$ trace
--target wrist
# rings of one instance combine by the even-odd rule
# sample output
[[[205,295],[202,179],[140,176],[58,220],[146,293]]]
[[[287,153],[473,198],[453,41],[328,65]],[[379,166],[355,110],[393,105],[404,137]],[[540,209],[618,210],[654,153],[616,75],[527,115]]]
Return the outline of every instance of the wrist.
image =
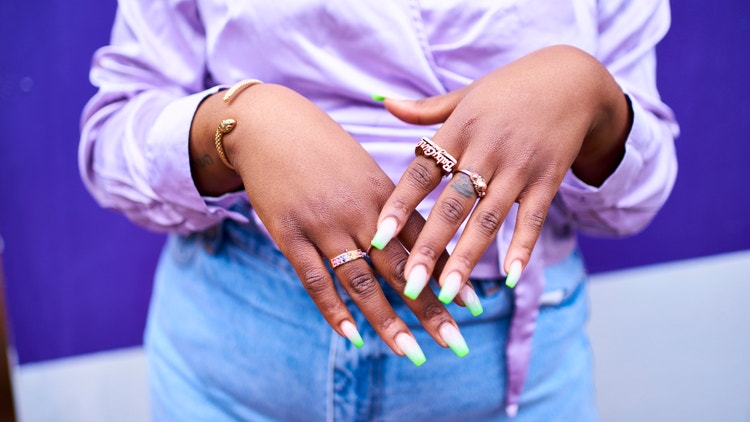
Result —
[[[619,86],[603,65],[599,65],[604,73],[602,85],[600,87],[601,97],[588,133],[585,137],[580,150],[571,167],[575,175],[584,182],[593,186],[600,186],[617,168],[625,153],[625,145],[632,125],[633,115],[629,97],[623,93]]]
[[[194,116],[190,131],[189,149],[191,173],[197,189],[202,195],[217,196],[240,189],[242,185],[242,180],[236,172],[223,164],[215,145],[215,137],[218,125],[226,118],[226,107],[222,99],[224,92],[218,92],[207,97],[199,106]]]

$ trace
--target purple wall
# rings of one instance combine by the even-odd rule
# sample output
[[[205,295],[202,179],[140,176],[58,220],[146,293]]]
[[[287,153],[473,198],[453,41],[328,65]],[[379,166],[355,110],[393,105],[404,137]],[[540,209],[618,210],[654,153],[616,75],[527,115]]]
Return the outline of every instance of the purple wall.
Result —
[[[79,114],[85,102],[95,92],[86,79],[93,50],[107,42],[116,3],[85,0],[26,2],[19,0],[3,0],[0,6],[0,144],[0,231],[5,241],[6,290],[14,338],[21,363],[140,344],[151,285],[151,276],[163,238],[136,228],[119,215],[98,208],[82,187],[76,165]],[[695,0],[682,0],[673,4],[673,28],[660,49],[659,77],[662,94],[678,115],[683,129],[678,148],[681,168],[675,192],[663,212],[645,233],[622,241],[583,239],[583,247],[593,272],[750,248],[750,172],[746,163],[750,154],[750,70],[750,3],[735,1],[711,3]]]
[[[150,277],[163,238],[136,228],[119,215],[99,208],[82,186],[77,168],[77,149],[80,113],[85,102],[95,91],[87,79],[93,50],[107,42],[116,3],[86,0],[29,2],[18,0],[1,0],[0,8],[0,125],[3,129],[0,144],[0,227],[5,243],[6,294],[15,342],[21,363],[138,344],[141,340],[150,291]]]
[[[674,109],[681,126],[681,135],[676,142],[680,168],[675,188],[666,206],[648,229],[641,234],[625,240],[581,239],[589,268],[593,272],[739,250],[750,249],[750,112],[750,3],[741,1],[706,2],[695,0],[672,1],[673,22],[671,30],[659,47],[658,81],[662,97]]]

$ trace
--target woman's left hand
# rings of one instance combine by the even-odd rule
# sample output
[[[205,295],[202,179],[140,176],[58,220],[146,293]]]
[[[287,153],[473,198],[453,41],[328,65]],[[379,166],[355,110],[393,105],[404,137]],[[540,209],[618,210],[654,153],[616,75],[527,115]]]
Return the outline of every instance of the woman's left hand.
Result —
[[[409,123],[422,124],[444,123],[431,141],[457,159],[451,182],[441,194],[413,248],[405,268],[408,279],[405,294],[415,298],[426,284],[438,258],[465,219],[470,218],[440,277],[440,300],[448,304],[468,279],[477,262],[494,238],[514,202],[519,204],[516,226],[504,264],[508,284],[513,286],[527,264],[546,217],[549,206],[570,167],[581,180],[591,185],[601,185],[621,161],[632,118],[628,100],[605,67],[593,57],[573,47],[557,46],[540,50],[494,71],[459,90],[443,95],[416,101],[385,99],[385,105],[392,114]],[[380,213],[374,247],[381,247],[403,227],[408,217],[423,198],[438,185],[444,174],[433,156],[420,155],[414,159]],[[480,175],[487,184],[486,194],[472,211],[482,187],[469,174]]]

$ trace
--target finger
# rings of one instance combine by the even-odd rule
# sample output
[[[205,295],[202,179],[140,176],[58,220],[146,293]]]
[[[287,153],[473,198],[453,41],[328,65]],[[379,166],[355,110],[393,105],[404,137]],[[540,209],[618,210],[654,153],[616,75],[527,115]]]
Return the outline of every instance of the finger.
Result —
[[[446,308],[440,302],[430,289],[415,300],[406,300],[402,293],[405,303],[417,318],[428,333],[443,347],[449,347],[459,357],[466,356],[470,351],[456,323]],[[374,265],[397,292],[403,292],[405,283],[404,274],[404,269],[408,256],[406,250],[397,242],[391,242],[381,251],[376,250],[371,257]]]
[[[519,202],[519,207],[513,236],[505,260],[504,267],[507,273],[506,284],[512,288],[516,285],[531,256],[532,251],[541,232],[554,192],[550,195],[541,193],[525,195]],[[541,192],[541,188],[536,190]]]
[[[406,268],[407,282],[405,289],[406,296],[415,299],[426,283],[425,275],[431,273],[440,253],[448,244],[471,211],[477,198],[472,181],[465,173],[457,172],[446,188],[441,194],[432,209],[425,225],[411,252]],[[454,272],[440,277],[442,288],[440,299],[443,303],[450,303],[458,293],[476,263],[474,259],[474,262],[463,262],[465,277],[461,277],[460,273]],[[456,261],[452,256],[447,262]]]
[[[469,85],[463,88],[444,94],[417,100],[405,100],[388,98],[384,98],[384,104],[387,110],[396,117],[405,122],[420,125],[430,125],[445,122],[469,89]]]
[[[427,137],[423,137],[417,144],[415,148],[416,157],[411,163],[402,176],[399,182],[391,193],[381,211],[378,221],[377,231],[371,242],[372,246],[381,250],[395,234],[399,233],[408,217],[427,194],[437,187],[443,176],[451,173],[456,163],[456,158]]]
[[[414,159],[405,172],[384,205],[378,220],[377,231],[371,242],[372,246],[378,249],[383,249],[388,242],[402,229],[417,206],[427,194],[437,187],[443,175],[442,167],[438,167],[433,159],[420,154]]]
[[[490,244],[495,241],[496,236],[510,208],[513,204],[518,192],[508,185],[498,181],[493,185],[489,186],[485,198],[481,198],[472,212],[458,242],[444,268],[440,282],[442,287],[439,297],[444,304],[461,292],[472,271]]]
[[[418,212],[414,211],[404,227],[399,234],[398,238],[407,250],[411,250],[423,228],[425,223],[424,219]],[[459,294],[454,300],[457,305],[465,307],[471,312],[473,316],[480,316],[483,312],[483,307],[470,281],[461,287]],[[450,256],[446,250],[443,250],[435,265],[432,274],[435,279],[439,279],[444,267]],[[403,292],[403,288],[396,290],[400,292]]]
[[[324,262],[320,257],[319,251],[306,239],[293,242],[292,252],[281,250],[289,259],[304,287],[327,322],[338,334],[350,340],[355,347],[362,347],[363,341],[350,312],[339,296],[329,271]]]
[[[398,316],[385,296],[372,270],[364,259],[359,259],[337,266],[334,270],[341,284],[373,328],[383,340],[395,353],[407,356],[415,366],[421,366],[426,360],[425,356],[408,327]]]
[[[414,245],[423,229],[425,224],[425,219],[417,211],[413,211],[406,223],[404,227],[400,232],[398,238],[403,246],[408,250],[412,250]],[[446,250],[443,250],[440,255],[435,264],[432,274],[436,279],[439,277],[445,264],[448,260],[450,256]]]

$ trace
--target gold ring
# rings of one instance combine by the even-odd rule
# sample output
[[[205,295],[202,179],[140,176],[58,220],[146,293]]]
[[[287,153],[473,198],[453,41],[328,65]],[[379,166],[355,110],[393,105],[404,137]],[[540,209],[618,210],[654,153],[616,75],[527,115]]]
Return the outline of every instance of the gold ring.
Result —
[[[367,257],[367,253],[361,249],[357,249],[352,251],[347,251],[329,260],[332,268],[336,269],[335,268],[348,262]]]
[[[487,187],[487,183],[483,177],[479,174],[465,169],[461,169],[456,172],[463,173],[469,177],[473,185],[475,193],[476,193],[478,198],[483,198],[486,194]]]
[[[432,157],[435,161],[437,166],[441,167],[444,176],[452,173],[453,169],[457,162],[457,160],[443,149],[438,146],[428,137],[423,137],[417,144],[415,148],[415,156],[423,155],[427,157]]]

